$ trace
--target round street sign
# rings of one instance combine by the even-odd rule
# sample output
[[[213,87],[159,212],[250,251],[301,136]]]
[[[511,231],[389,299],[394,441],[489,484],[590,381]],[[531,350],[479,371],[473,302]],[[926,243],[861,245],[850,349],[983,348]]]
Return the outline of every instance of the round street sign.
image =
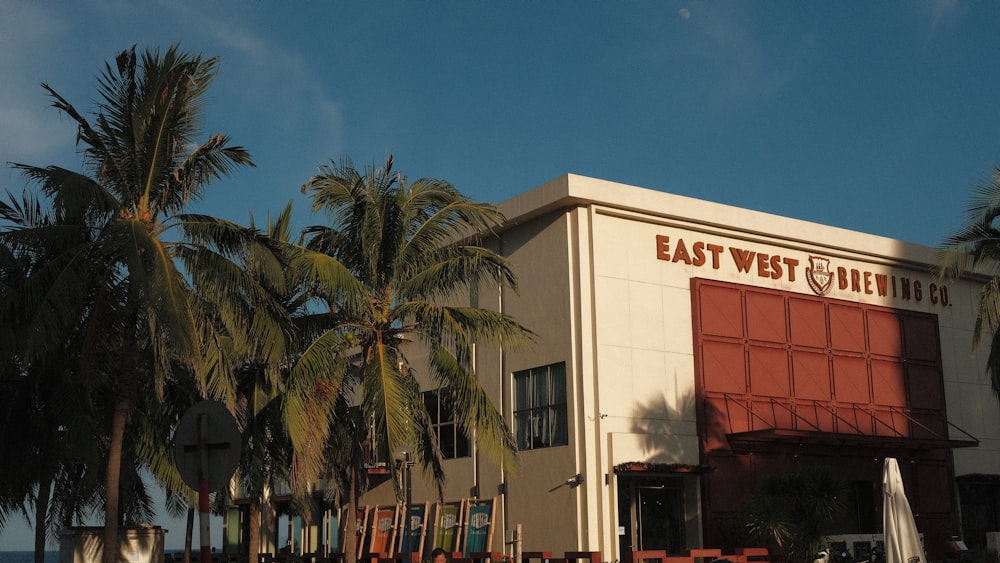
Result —
[[[223,404],[215,401],[202,401],[192,406],[182,417],[178,423],[174,438],[175,455],[180,473],[185,483],[195,490],[199,490],[199,480],[205,478],[208,482],[208,490],[215,491],[226,485],[237,467],[240,459],[241,445],[240,433],[235,420]]]

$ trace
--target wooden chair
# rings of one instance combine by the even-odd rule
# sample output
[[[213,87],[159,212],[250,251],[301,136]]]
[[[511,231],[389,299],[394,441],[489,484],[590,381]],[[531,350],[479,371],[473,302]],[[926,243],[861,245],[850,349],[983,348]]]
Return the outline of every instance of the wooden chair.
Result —
[[[582,560],[586,563],[602,563],[601,553],[596,551],[569,551],[564,553],[564,558],[569,562],[577,563]]]
[[[538,559],[539,563],[543,563],[550,562],[552,558],[552,552],[548,551],[529,551],[525,552],[522,552],[521,556],[522,558],[522,563],[529,563],[533,559]]]
[[[474,563],[491,563],[494,561],[501,561],[503,557],[503,553],[499,552],[472,552],[468,554],[468,558],[473,560]]]
[[[642,563],[647,561],[655,563],[666,563],[667,555],[665,550],[636,550],[631,552],[629,561],[632,563]]]

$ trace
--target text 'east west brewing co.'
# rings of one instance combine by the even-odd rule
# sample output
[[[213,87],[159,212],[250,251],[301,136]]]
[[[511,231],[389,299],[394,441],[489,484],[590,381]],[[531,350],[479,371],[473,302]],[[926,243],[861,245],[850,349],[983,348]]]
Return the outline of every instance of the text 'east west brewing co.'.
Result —
[[[733,246],[726,247],[702,241],[687,242],[679,237],[672,241],[668,235],[656,235],[656,256],[658,260],[698,267],[706,266],[719,271],[724,265],[734,267],[741,272],[772,280],[786,280],[793,283],[803,278],[815,294],[826,295],[832,290],[921,302],[926,299],[933,305],[950,306],[947,286],[930,281],[926,283],[918,279],[840,266],[834,268],[828,258],[810,255],[804,262],[799,258],[765,253]]]

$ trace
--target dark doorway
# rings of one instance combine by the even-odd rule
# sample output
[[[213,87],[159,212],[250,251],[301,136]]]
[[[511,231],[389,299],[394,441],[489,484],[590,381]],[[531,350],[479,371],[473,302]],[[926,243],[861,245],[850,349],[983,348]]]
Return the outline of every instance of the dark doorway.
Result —
[[[644,477],[620,476],[618,480],[618,500],[620,553],[625,553],[635,550],[663,550],[673,554],[681,552],[687,548],[686,542],[683,482],[681,478],[671,477]]]
[[[997,530],[1000,525],[1000,476],[994,475],[982,475],[975,474],[957,477],[961,508],[961,513],[963,537],[967,546],[972,549],[986,549],[986,532]]]

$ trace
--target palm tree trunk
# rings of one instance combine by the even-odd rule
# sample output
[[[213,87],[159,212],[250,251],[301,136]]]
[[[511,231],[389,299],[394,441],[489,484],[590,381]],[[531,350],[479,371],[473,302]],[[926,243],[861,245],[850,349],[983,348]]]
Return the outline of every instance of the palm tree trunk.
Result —
[[[192,545],[193,541],[194,517],[195,511],[191,500],[195,498],[194,495],[189,495],[189,501],[186,515],[184,548],[183,563],[191,563]]]
[[[347,526],[345,526],[344,550],[345,560],[346,563],[357,563],[357,511],[356,468],[352,467],[350,471],[350,481],[349,502],[347,518]]]
[[[47,511],[50,499],[52,479],[50,470],[46,467],[45,474],[39,478],[37,498],[35,504],[34,554],[34,563],[44,563],[45,557],[46,534],[47,530]]]
[[[125,427],[130,408],[129,393],[123,388],[128,385],[122,382],[120,388],[119,395],[116,401],[112,424],[111,439],[107,463],[105,519],[103,535],[103,546],[102,563],[117,563],[120,551],[119,536],[120,479]],[[124,380],[130,380],[130,375],[122,375]]]
[[[259,501],[256,499],[252,499],[248,507],[248,527],[249,529],[247,543],[245,547],[247,556],[247,563],[257,563],[260,552],[260,533],[261,513]]]

